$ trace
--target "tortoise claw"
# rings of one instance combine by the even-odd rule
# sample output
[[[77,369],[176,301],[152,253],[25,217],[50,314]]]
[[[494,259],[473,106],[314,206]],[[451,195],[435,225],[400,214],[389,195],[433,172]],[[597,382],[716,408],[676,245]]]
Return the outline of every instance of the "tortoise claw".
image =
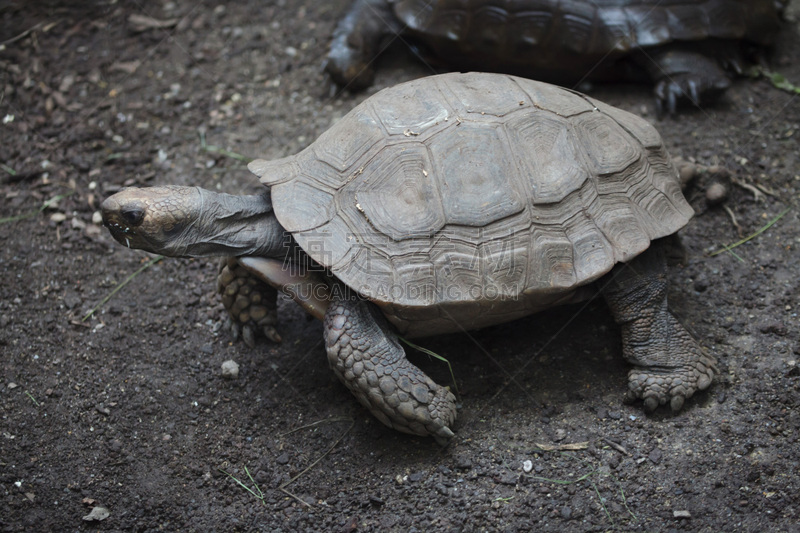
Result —
[[[256,337],[254,328],[249,324],[245,324],[242,329],[242,338],[246,345],[251,348],[254,348],[256,343],[254,338]]]
[[[274,327],[270,325],[265,325],[262,330],[266,338],[273,342],[278,343],[282,342],[282,337]]]
[[[226,323],[225,327],[230,331],[233,338],[234,342],[238,341],[241,337],[242,331],[240,324],[233,320],[233,319],[229,317],[226,319]]]
[[[673,412],[677,412],[681,410],[684,404],[685,398],[682,396],[677,396],[673,397],[670,403],[671,409]]]
[[[659,404],[659,400],[654,396],[649,396],[644,401],[644,407],[646,412],[653,412],[658,408]]]

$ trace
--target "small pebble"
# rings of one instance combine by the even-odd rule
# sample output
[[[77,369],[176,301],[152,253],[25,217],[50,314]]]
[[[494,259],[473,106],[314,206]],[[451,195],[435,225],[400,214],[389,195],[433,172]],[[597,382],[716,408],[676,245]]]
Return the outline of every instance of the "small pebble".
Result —
[[[723,202],[727,199],[728,193],[727,189],[722,183],[716,182],[710,185],[706,191],[706,202],[710,205],[717,205]]]
[[[236,362],[232,360],[228,360],[223,363],[221,367],[222,371],[222,377],[228,379],[237,379],[239,372],[239,366]]]
[[[110,516],[110,512],[107,508],[100,506],[95,506],[90,513],[82,518],[85,521],[100,521],[104,520]]]
[[[686,187],[697,175],[697,168],[695,165],[686,163],[679,167],[679,177],[682,187]]]
[[[526,474],[527,473],[531,472],[533,468],[533,465],[531,460],[525,460],[523,463],[523,470]]]
[[[674,510],[673,513],[674,518],[682,518],[687,519],[691,518],[691,513],[687,510]]]

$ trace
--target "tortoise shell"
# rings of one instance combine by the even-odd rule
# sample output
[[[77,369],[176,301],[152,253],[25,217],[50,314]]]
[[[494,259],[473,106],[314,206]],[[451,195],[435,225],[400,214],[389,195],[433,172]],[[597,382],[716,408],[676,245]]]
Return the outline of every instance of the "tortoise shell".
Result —
[[[275,215],[308,255],[352,289],[379,305],[401,332],[417,336],[505,322],[575,297],[575,291],[645,250],[651,241],[674,233],[686,224],[694,212],[681,193],[677,174],[658,133],[647,121],[571,90],[508,75],[451,73],[412,81],[382,90],[361,103],[302,152],[281,160],[251,162],[250,169],[270,188]]]
[[[760,45],[771,45],[779,26],[778,9],[774,0],[568,0],[561,2],[550,0],[398,0],[393,6],[395,14],[409,34],[419,36],[438,58],[494,66],[499,58],[504,64],[492,69],[510,69],[532,65],[544,71],[580,71],[592,69],[601,61],[629,54],[634,49],[659,46],[675,42],[696,42],[710,39],[747,41]]]

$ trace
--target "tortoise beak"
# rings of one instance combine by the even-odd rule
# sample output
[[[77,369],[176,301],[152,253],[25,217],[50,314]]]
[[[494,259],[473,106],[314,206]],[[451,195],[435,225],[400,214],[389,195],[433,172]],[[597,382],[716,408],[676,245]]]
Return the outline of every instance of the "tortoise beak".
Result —
[[[131,248],[131,239],[135,234],[135,228],[141,224],[144,218],[145,211],[143,206],[138,204],[138,202],[128,202],[122,203],[118,199],[116,194],[102,201],[101,210],[103,224],[110,232],[113,238],[121,244]]]

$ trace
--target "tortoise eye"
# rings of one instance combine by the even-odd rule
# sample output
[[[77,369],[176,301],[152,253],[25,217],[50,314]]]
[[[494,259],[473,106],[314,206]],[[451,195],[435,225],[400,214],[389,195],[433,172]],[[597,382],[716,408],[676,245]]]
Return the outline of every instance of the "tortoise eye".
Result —
[[[121,216],[124,221],[131,226],[138,226],[143,221],[144,215],[144,209],[137,207],[131,207],[121,211]]]

